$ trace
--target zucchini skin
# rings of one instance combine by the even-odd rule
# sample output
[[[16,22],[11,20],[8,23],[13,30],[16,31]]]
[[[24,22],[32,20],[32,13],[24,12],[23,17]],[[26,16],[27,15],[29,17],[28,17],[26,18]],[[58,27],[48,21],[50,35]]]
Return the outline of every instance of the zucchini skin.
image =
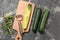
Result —
[[[36,14],[34,18],[33,26],[32,29],[33,33],[36,33],[37,32],[38,24],[40,19],[41,13],[42,13],[41,8],[38,7],[36,10]]]
[[[43,12],[43,15],[41,19],[40,20],[39,26],[38,29],[40,33],[43,33],[45,28],[46,28],[46,25],[47,21],[50,11],[48,9],[44,9],[46,10]]]

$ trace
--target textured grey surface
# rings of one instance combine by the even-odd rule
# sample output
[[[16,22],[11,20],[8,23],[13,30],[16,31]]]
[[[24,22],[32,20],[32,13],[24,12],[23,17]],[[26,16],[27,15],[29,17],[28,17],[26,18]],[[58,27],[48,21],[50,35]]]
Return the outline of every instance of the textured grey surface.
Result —
[[[56,40],[60,40],[60,0],[31,0],[35,2],[34,3],[38,6],[37,4],[39,4],[40,5],[42,9],[47,7],[51,9],[50,10],[51,12],[48,20],[46,29],[53,35],[54,35],[55,39]],[[0,0],[0,17],[3,16],[3,12],[5,14],[11,12],[15,13],[17,8],[18,2],[20,0]],[[23,40],[49,40],[49,39],[46,34],[41,35],[38,31],[37,34],[34,34],[31,29],[29,33],[25,33],[23,37]],[[5,31],[4,35],[3,32],[4,31],[0,31],[0,33],[1,34],[2,34],[1,36],[0,34],[0,40],[14,40],[15,35],[11,35],[13,36],[11,38],[8,34],[7,35]],[[1,28],[1,27],[0,25],[0,30],[3,30]],[[32,26],[31,25],[31,27],[32,27]],[[2,37],[2,38],[1,39],[1,37]]]

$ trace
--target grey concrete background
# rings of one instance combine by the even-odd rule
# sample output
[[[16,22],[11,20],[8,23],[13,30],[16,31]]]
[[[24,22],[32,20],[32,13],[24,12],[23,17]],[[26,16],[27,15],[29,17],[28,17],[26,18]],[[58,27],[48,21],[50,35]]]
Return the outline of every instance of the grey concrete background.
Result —
[[[50,32],[53,36],[54,35],[55,40],[60,40],[60,0],[32,0],[32,2],[33,2],[37,5],[35,6],[39,6],[36,4],[39,4],[40,5],[42,9],[47,7],[50,8],[50,12],[51,10],[50,14],[46,27],[46,31],[47,29],[49,33]],[[11,13],[9,12],[16,13],[17,5],[18,7],[18,1],[20,0],[0,0],[0,17],[2,17],[4,12],[4,14],[6,14]],[[31,29],[29,33],[25,33],[23,37],[23,40],[52,40],[50,39],[49,38],[46,34],[41,35],[38,31],[37,34],[34,34]],[[3,31],[1,31],[2,30],[1,27],[0,25],[0,27],[0,40],[14,40],[15,35],[11,35],[13,36],[11,37],[5,32],[3,35]],[[31,27],[32,27],[32,26],[31,25]]]

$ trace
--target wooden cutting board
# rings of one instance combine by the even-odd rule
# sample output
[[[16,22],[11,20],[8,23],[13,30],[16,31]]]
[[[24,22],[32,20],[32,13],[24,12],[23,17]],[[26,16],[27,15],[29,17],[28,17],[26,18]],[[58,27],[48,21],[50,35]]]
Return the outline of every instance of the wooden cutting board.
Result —
[[[23,29],[24,26],[23,25],[24,23],[23,22],[24,20],[21,21],[22,25],[22,29],[23,33],[25,32],[29,32],[29,30],[32,18],[35,5],[33,5],[35,4],[30,2],[24,1],[19,1],[18,7],[17,8],[16,15],[22,15],[23,17],[22,16],[23,20],[26,13],[25,12],[25,11],[29,3],[30,4],[32,5],[32,9],[30,17],[29,23],[27,24],[28,26],[26,30]],[[18,32],[16,37],[15,40],[19,40],[16,38],[20,38],[20,40],[22,40],[22,35],[20,33],[18,22],[16,17],[15,17],[13,25],[13,29],[17,31]],[[18,20],[20,20],[19,18]]]

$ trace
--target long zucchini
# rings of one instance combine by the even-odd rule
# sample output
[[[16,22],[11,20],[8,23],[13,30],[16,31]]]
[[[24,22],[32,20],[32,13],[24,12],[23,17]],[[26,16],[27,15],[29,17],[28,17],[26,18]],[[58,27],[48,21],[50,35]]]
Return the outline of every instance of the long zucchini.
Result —
[[[32,26],[32,30],[35,34],[37,32],[38,24],[40,19],[41,13],[42,13],[41,8],[38,7],[36,10],[36,14],[34,19],[33,28]]]
[[[44,9],[46,10],[43,12],[43,15],[39,25],[40,25],[38,28],[40,33],[43,33],[46,26],[47,19],[49,14],[49,10],[48,9]]]

